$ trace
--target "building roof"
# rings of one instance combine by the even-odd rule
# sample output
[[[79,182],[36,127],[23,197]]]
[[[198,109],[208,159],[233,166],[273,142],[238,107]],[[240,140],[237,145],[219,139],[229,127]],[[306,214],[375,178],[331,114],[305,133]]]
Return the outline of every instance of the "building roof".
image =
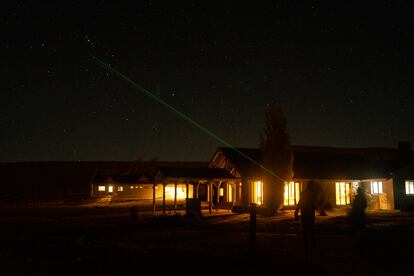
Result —
[[[138,183],[141,176],[142,175],[134,174],[132,175],[113,175],[112,178],[116,183]]]
[[[111,177],[108,175],[95,175],[92,182],[95,183],[106,183],[111,182]]]
[[[196,168],[164,167],[160,167],[159,172],[164,178],[191,179],[235,179],[235,177],[228,172],[228,171],[224,169],[212,168]]]
[[[382,148],[367,148],[355,149],[324,147],[292,146],[294,153],[293,169],[295,178],[304,179],[356,179],[385,178],[389,177],[391,172],[402,165],[399,159],[398,149]],[[231,148],[223,147],[218,149],[216,153],[221,152],[238,171],[243,177],[255,177],[263,175],[263,169]],[[237,150],[248,156],[262,165],[260,148],[237,148]]]
[[[307,152],[295,151],[294,156],[293,169],[295,178],[308,179],[356,179],[384,178],[389,177],[390,169],[387,163],[371,161],[364,157],[356,154],[338,153],[314,152]]]
[[[221,151],[235,168],[237,169],[241,176],[248,177],[254,177],[263,175],[263,169],[259,166],[250,160],[243,156],[237,152],[232,148],[226,147],[218,148],[217,152]],[[251,148],[235,148],[258,163],[261,164],[261,154],[259,149]]]

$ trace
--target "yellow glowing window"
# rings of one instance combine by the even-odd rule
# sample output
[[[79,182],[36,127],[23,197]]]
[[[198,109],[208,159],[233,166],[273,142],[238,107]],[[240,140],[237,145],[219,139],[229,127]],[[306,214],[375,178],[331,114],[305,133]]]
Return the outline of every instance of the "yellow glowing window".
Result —
[[[263,182],[261,181],[254,181],[253,184],[253,203],[255,203],[258,205],[262,205],[263,203]]]
[[[219,196],[224,196],[224,188],[222,187],[220,187]]]
[[[381,194],[382,192],[382,182],[380,181],[372,181],[371,184],[371,193],[374,194]]]
[[[342,182],[336,182],[336,204],[339,205],[349,205],[350,203],[351,190],[350,183]]]
[[[228,200],[226,201],[230,202],[233,202],[233,187],[232,185],[228,185]]]
[[[297,204],[300,198],[301,186],[299,182],[295,182],[291,181],[292,182],[285,182],[284,193],[284,205],[287,206],[293,206]]]
[[[113,192],[113,186],[109,186],[108,188],[108,192],[111,193]]]
[[[178,186],[177,187],[177,199],[185,199],[186,197],[186,188],[184,187],[179,187],[182,185]],[[166,198],[169,199],[174,199],[175,189],[175,187],[167,187],[169,186],[165,187]]]
[[[405,181],[406,194],[409,195],[414,195],[414,181]]]
[[[122,192],[123,190],[123,186],[118,186],[117,189],[117,191]]]
[[[106,188],[105,186],[98,186],[98,191],[103,192],[107,189]]]
[[[130,189],[133,189],[134,187],[135,186],[130,186]]]

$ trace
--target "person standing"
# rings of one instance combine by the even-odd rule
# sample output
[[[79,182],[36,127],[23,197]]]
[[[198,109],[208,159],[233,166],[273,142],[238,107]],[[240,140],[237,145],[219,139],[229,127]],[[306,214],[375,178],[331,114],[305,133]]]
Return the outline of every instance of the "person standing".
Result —
[[[298,221],[299,215],[299,210],[301,213],[301,221],[304,238],[305,244],[305,252],[307,256],[310,256],[311,249],[315,248],[315,233],[314,229],[315,217],[315,211],[318,206],[317,198],[315,188],[315,182],[311,180],[307,183],[306,189],[302,193],[299,201],[296,207],[294,217],[295,215],[295,221]]]
[[[364,254],[364,245],[366,226],[366,217],[365,210],[367,207],[367,201],[363,187],[358,187],[357,194],[354,199],[352,204],[351,213],[351,223],[353,227],[354,231],[354,248],[356,255],[363,256]]]
[[[359,234],[361,233],[359,232],[363,232],[366,227],[366,219],[365,210],[367,207],[367,200],[365,196],[364,190],[362,187],[358,187],[357,191],[357,195],[355,197],[352,205],[351,214],[351,218],[352,224],[356,233]]]

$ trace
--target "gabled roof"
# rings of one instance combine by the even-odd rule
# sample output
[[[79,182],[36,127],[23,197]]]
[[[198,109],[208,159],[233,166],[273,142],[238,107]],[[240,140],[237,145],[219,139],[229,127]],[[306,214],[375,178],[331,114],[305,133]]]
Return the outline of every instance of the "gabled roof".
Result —
[[[159,173],[165,178],[198,179],[235,179],[235,177],[231,175],[228,171],[224,169],[210,168],[185,168],[175,167],[177,168],[171,167],[159,167]]]
[[[357,179],[384,178],[389,177],[391,172],[402,165],[398,158],[398,149],[380,148],[366,148],[356,149],[321,147],[299,146],[292,146],[294,157],[293,169],[295,178],[310,179]],[[227,159],[238,171],[244,177],[255,177],[263,175],[263,170],[259,166],[235,151],[231,148],[222,147],[218,149],[213,157],[212,162],[219,153],[224,154]],[[237,149],[257,162],[262,164],[260,148],[238,148]]]
[[[135,174],[133,175],[113,175],[112,178],[116,183],[138,183],[141,175]]]
[[[109,183],[113,181],[113,180],[110,175],[95,175],[93,179],[93,183]]]
[[[219,147],[213,157],[212,162],[216,155],[220,152],[225,155],[231,164],[237,169],[241,176],[246,177],[252,177],[259,176],[263,175],[263,169],[256,164],[251,161],[237,152],[233,148],[225,147]],[[259,149],[251,148],[235,148],[239,151],[246,155],[260,164],[261,164],[261,154]]]

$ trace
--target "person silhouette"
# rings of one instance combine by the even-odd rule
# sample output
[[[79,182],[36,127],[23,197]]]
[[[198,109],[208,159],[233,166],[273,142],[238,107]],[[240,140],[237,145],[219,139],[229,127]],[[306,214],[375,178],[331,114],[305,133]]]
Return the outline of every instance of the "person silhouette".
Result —
[[[356,255],[360,256],[364,255],[364,238],[366,227],[366,219],[365,210],[367,207],[367,201],[363,187],[358,187],[357,194],[354,199],[352,204],[351,213],[351,223],[353,227],[354,231],[354,247]]]
[[[351,210],[351,221],[355,231],[358,234],[366,228],[366,219],[365,210],[367,207],[367,199],[366,199],[364,190],[362,187],[358,187],[357,192],[357,194],[354,199]]]
[[[366,246],[365,236],[366,226],[366,219],[365,210],[367,207],[367,200],[364,189],[362,187],[358,187],[356,195],[352,203],[350,218],[354,233],[353,248],[354,251],[353,256],[354,259],[352,263],[355,271],[360,271],[364,266],[364,261]]]
[[[306,188],[301,194],[300,199],[295,209],[295,221],[298,221],[299,216],[298,215],[300,210],[301,214],[301,219],[302,229],[304,237],[305,247],[305,252],[307,256],[311,256],[310,255],[311,250],[315,248],[315,233],[314,229],[315,215],[315,211],[318,206],[317,198],[315,190],[315,182],[311,180],[307,184]]]

